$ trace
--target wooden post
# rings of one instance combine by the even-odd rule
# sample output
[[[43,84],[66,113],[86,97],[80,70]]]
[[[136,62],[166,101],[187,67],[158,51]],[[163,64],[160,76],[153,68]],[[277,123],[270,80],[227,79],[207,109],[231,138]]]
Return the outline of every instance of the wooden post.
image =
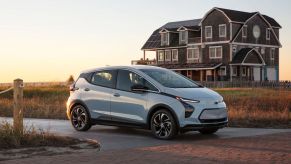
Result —
[[[14,100],[14,108],[13,119],[14,117],[13,124],[15,132],[22,134],[23,132],[23,80],[21,79],[15,79],[14,82],[14,96],[13,94]]]
[[[143,59],[144,61],[146,57],[146,53],[144,49],[143,54]]]

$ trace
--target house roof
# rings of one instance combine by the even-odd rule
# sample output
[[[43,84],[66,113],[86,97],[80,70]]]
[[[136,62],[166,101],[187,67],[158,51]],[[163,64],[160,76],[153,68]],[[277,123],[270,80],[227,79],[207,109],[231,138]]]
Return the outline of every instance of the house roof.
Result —
[[[187,20],[183,21],[171,22],[167,23],[156,30],[155,30],[147,41],[143,46],[142,49],[146,49],[161,48],[161,39],[160,34],[159,32],[163,29],[165,29],[171,32],[177,32],[178,28],[182,27],[182,26],[192,30],[199,30],[200,28],[199,24],[201,20],[202,19],[195,19],[191,20]],[[170,47],[177,46],[179,45],[179,43],[177,39],[173,39],[175,40],[170,40]]]
[[[254,12],[250,12],[252,13],[246,12],[233,10],[221,8],[216,8],[224,12],[228,17],[231,21],[242,22],[244,22],[256,13]]]
[[[254,52],[256,56],[257,61],[258,61],[260,62],[257,64],[264,64],[264,61],[260,54],[254,49],[256,48],[243,48],[237,52],[234,57],[231,63],[232,64],[243,64],[247,63],[245,62],[250,60],[248,59],[247,58],[251,55],[248,55],[252,53],[250,52]],[[253,62],[256,62],[256,59],[255,61],[253,57],[252,59],[250,59],[253,64]]]
[[[177,29],[182,26],[191,28],[196,26],[197,27],[199,28],[200,27],[199,24],[201,20],[202,19],[194,19],[190,20],[179,21],[173,22],[169,22],[162,26],[161,28],[171,29],[175,28]]]
[[[161,38],[159,33],[162,29],[166,29],[170,32],[177,32],[177,31],[180,27],[184,27],[190,30],[200,30],[200,24],[202,20],[203,19],[191,19],[193,20],[188,20],[172,22],[169,22],[154,31],[147,41],[142,47],[142,50],[146,49],[150,50],[148,49],[162,48],[161,43]],[[259,12],[246,12],[233,10],[221,8],[216,8],[216,7],[209,11],[210,12],[216,9],[221,11],[222,12],[232,21],[237,22],[244,23],[251,17],[258,13]],[[271,26],[274,27],[281,28],[280,24],[274,19],[266,15],[262,15]],[[174,39],[170,40],[170,45],[164,47],[174,47],[179,46],[178,41]]]
[[[249,19],[249,18],[258,13],[259,12],[246,12],[234,10],[221,8],[216,8],[218,9],[225,13],[231,21],[241,22],[243,23]],[[270,24],[271,26],[281,28],[280,24],[272,18],[266,15],[262,15]]]

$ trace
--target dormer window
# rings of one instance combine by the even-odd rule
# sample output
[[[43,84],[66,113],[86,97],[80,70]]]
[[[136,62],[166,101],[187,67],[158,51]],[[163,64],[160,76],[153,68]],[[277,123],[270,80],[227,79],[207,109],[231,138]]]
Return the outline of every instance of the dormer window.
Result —
[[[161,44],[162,46],[169,45],[169,32],[162,32],[161,35]]]
[[[187,38],[188,32],[186,31],[181,31],[179,32],[180,44],[186,44],[187,42],[188,36]]]
[[[183,27],[181,27],[176,31],[179,31],[179,44],[187,44],[188,42],[188,33],[187,28],[186,28],[182,26]]]
[[[267,28],[266,31],[266,40],[270,40],[270,28]]]

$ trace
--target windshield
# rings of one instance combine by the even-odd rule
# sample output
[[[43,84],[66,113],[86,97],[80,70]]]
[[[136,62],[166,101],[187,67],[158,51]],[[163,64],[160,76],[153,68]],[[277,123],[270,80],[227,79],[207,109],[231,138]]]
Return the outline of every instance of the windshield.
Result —
[[[164,69],[141,69],[140,71],[144,72],[145,73],[152,78],[161,84],[166,87],[173,88],[193,88],[202,87],[197,84],[196,84],[192,81],[181,75],[172,71]]]

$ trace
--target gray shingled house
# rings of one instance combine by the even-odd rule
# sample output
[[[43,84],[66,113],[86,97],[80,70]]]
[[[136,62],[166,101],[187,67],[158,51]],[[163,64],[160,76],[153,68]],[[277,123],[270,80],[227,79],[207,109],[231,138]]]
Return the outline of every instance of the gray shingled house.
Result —
[[[282,46],[279,40],[279,30],[282,27],[272,18],[259,12],[245,12],[219,8],[215,7],[206,13],[202,19],[196,19],[184,21],[170,22],[155,30],[143,46],[144,56],[143,60],[139,61],[133,61],[133,64],[146,64],[155,65],[174,70],[194,80],[201,81],[227,81],[244,80],[255,81],[272,80],[279,81],[279,50]],[[152,60],[146,60],[146,51],[152,51],[156,52],[156,59]]]

